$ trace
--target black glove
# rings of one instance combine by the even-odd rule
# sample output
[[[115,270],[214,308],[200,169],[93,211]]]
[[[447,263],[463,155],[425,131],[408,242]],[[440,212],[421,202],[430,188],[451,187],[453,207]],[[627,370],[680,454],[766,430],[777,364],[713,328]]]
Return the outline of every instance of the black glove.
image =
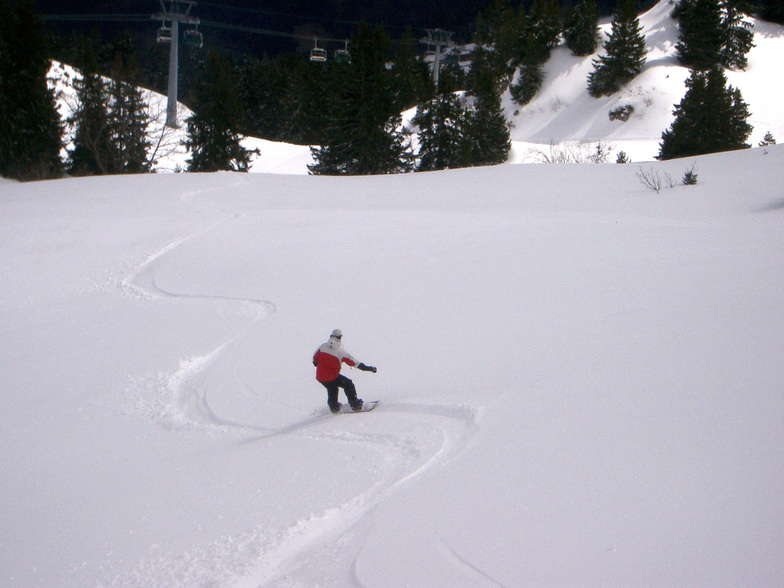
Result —
[[[377,373],[377,368],[373,366],[368,366],[363,363],[359,363],[357,367],[359,370],[364,371],[368,371],[373,373]]]

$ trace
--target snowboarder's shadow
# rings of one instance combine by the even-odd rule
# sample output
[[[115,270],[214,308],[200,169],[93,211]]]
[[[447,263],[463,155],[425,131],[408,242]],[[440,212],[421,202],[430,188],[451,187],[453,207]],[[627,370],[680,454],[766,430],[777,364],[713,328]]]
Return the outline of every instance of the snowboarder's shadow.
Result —
[[[236,446],[241,446],[280,436],[294,433],[307,428],[320,421],[325,420],[328,416],[332,417],[331,413],[326,408],[323,412],[319,411],[313,416],[302,421],[296,422],[281,429],[266,429],[259,427],[251,427],[258,431],[267,431],[267,433],[255,435],[242,440],[234,444]]]

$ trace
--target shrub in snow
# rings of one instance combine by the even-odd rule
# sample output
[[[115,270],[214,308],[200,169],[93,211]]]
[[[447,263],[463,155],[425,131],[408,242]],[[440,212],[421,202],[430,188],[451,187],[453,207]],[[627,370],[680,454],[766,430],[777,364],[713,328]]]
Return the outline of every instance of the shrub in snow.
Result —
[[[686,171],[682,180],[682,185],[696,185],[698,181],[698,176],[696,172],[696,164]]]
[[[637,170],[636,176],[646,189],[652,190],[657,193],[661,191],[663,183],[662,178],[660,173],[650,168],[646,171],[641,167]]]
[[[776,144],[776,140],[770,131],[767,131],[762,141],[760,141],[758,145],[761,147],[763,147]]]

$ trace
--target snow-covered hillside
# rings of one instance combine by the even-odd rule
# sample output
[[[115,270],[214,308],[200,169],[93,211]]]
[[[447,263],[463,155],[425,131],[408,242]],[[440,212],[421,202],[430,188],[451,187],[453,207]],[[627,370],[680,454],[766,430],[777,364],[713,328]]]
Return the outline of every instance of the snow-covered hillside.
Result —
[[[0,353],[0,585],[12,587],[157,586],[775,586],[784,578],[784,361],[784,192],[784,145],[679,161],[638,165],[522,165],[381,177],[333,178],[263,174],[155,174],[0,184]],[[364,398],[382,401],[370,414],[332,416],[310,361],[313,352],[335,327],[343,328],[345,345],[359,360],[379,366],[377,375],[347,370]],[[647,191],[636,176],[640,172],[678,179],[695,164],[699,184]]]
[[[680,102],[685,92],[684,83],[690,72],[677,61],[675,46],[678,41],[677,23],[669,16],[674,7],[670,1],[663,0],[639,17],[648,50],[647,62],[641,74],[619,93],[598,99],[591,97],[586,88],[588,74],[592,71],[595,55],[584,58],[572,56],[565,45],[555,49],[545,69],[546,75],[543,88],[531,103],[521,108],[506,97],[507,111],[512,114],[514,147],[511,162],[535,161],[531,151],[549,153],[550,144],[587,144],[593,147],[601,141],[616,154],[623,149],[634,162],[650,161],[658,154],[661,135],[672,123],[674,105]],[[780,98],[784,69],[784,27],[750,18],[754,26],[754,46],[748,55],[749,65],[745,71],[727,71],[728,82],[740,90],[751,111],[750,123],[755,127],[749,142],[755,147],[768,131],[780,140],[784,140],[784,112]],[[610,120],[609,114],[613,109],[631,105],[635,109],[628,121]],[[608,22],[602,26],[605,39],[611,29]],[[615,155],[608,160],[615,162]]]
[[[600,142],[607,153],[607,161],[615,162],[618,152],[623,151],[635,162],[652,161],[658,153],[662,132],[672,124],[674,107],[683,98],[688,70],[678,63],[674,50],[678,37],[677,24],[670,16],[673,7],[668,0],[663,0],[639,17],[649,52],[643,72],[618,94],[598,99],[591,97],[585,88],[596,56],[574,57],[564,45],[555,49],[545,69],[546,77],[542,88],[533,101],[524,107],[514,104],[508,91],[503,99],[512,130],[513,147],[508,163],[535,163],[558,152],[581,156],[592,155]],[[754,47],[749,54],[749,66],[745,71],[727,72],[728,81],[740,90],[751,111],[750,123],[755,127],[749,142],[755,147],[769,131],[780,141],[784,140],[784,110],[781,106],[781,89],[784,78],[784,27],[750,18],[754,25]],[[313,162],[309,147],[279,143],[248,137],[243,145],[260,152],[251,165],[251,172],[289,174],[308,174],[307,166]],[[157,171],[177,171],[186,169],[189,156],[181,145],[185,138],[184,129],[166,129],[156,160]],[[77,73],[71,68],[55,63],[49,75],[61,96],[61,115],[67,119],[76,103],[72,83]],[[165,119],[166,97],[148,91],[153,140],[158,141]],[[632,106],[635,110],[628,121],[610,120],[609,113],[617,107]],[[191,113],[181,105],[179,118],[183,122]],[[610,33],[610,22],[601,26],[604,36]],[[404,119],[409,120],[415,112],[413,108]]]

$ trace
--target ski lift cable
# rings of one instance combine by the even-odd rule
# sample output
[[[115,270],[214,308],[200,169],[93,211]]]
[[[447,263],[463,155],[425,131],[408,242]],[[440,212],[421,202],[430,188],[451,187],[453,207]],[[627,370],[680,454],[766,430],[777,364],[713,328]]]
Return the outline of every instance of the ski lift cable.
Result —
[[[217,21],[200,19],[199,24],[203,26],[248,33],[311,41],[315,39],[328,43],[346,43],[346,38],[333,38],[307,34],[290,33],[268,29],[226,23]],[[39,18],[48,21],[101,22],[149,22],[151,15],[133,14],[118,14],[114,15],[98,14],[87,14],[85,15],[43,15]],[[399,44],[405,42],[400,40],[392,40],[393,44]],[[411,40],[410,43],[417,44],[418,40]]]
[[[85,15],[41,15],[39,18],[46,21],[74,21],[103,22],[149,22],[150,18],[149,14],[117,14],[113,15],[91,14]]]
[[[105,15],[97,14],[88,14],[86,15],[44,15],[39,18],[43,20],[55,21],[116,22],[150,22],[150,15],[132,14]],[[199,25],[229,30],[288,38],[308,40],[313,40],[317,36],[302,34],[290,33],[240,25],[235,25],[216,21],[199,19]],[[341,39],[318,36],[319,41],[344,43],[347,39]]]
[[[309,15],[296,14],[273,11],[256,8],[249,8],[237,6],[227,6],[223,4],[201,0],[198,1],[199,6],[209,6],[228,10],[241,11],[269,16],[274,16],[290,18],[302,20],[314,21],[331,22],[339,24],[359,25],[361,21],[343,20],[317,16],[308,14]]]
[[[289,33],[240,25],[236,25],[207,20],[201,20],[200,23],[203,26],[218,28],[235,31],[274,36],[297,39],[308,40],[312,41],[316,39],[325,42],[334,42],[345,43],[347,39],[343,38],[338,39],[325,37],[318,35]]]

